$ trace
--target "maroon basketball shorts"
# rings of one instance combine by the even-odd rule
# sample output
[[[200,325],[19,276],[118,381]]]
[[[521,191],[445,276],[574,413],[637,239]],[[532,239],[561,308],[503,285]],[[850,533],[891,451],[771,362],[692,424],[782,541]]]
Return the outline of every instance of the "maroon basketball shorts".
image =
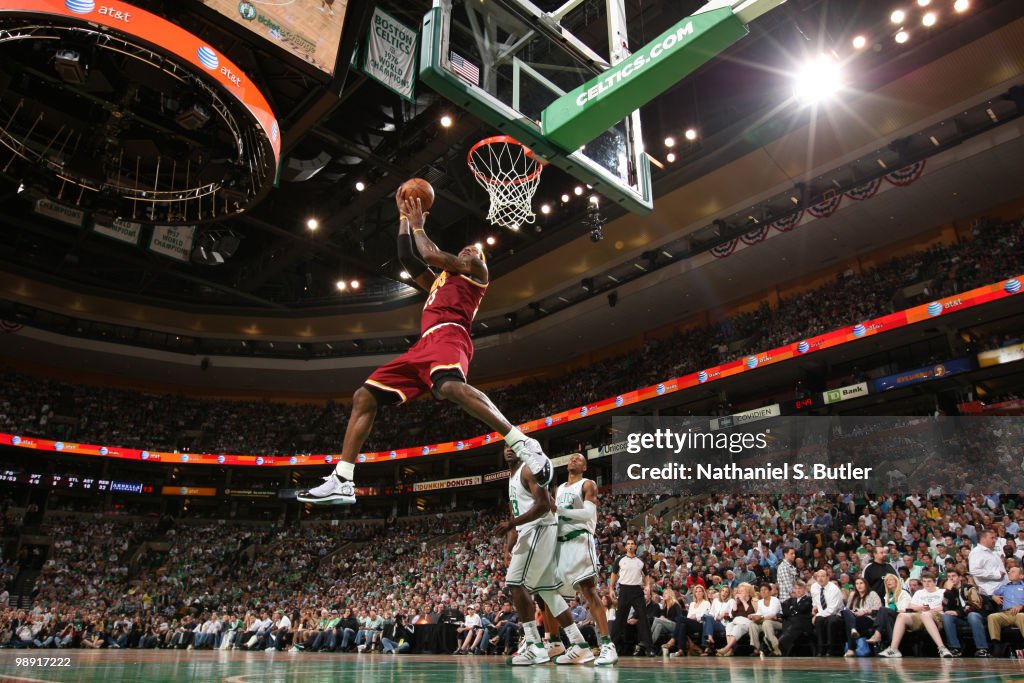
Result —
[[[455,323],[442,323],[429,329],[408,351],[377,369],[364,383],[377,390],[373,393],[388,392],[401,402],[412,400],[432,388],[437,380],[443,377],[454,379],[460,376],[462,381],[466,381],[473,354],[473,345],[469,334],[462,326]]]

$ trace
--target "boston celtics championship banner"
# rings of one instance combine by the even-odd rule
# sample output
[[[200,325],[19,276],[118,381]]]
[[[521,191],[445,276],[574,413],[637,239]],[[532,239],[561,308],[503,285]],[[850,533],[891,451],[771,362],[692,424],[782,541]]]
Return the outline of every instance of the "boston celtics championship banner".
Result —
[[[417,47],[417,31],[403,24],[377,7],[373,15],[367,39],[366,56],[363,69],[366,74],[405,99],[412,101],[414,97],[415,73],[415,58]]]
[[[183,261],[188,261],[190,257],[195,230],[194,226],[159,226],[154,226],[149,250]]]
[[[97,233],[119,241],[137,245],[139,241],[141,226],[142,224],[118,219],[114,219],[110,221],[99,221],[94,224],[94,231]]]

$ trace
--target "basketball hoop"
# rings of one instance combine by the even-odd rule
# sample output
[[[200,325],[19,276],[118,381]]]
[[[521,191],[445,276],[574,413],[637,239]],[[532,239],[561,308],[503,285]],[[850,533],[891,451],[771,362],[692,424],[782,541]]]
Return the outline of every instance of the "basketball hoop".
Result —
[[[536,217],[531,205],[545,163],[534,156],[532,151],[510,136],[502,135],[486,138],[476,143],[468,152],[467,163],[478,183],[487,191],[490,198],[490,209],[486,218],[493,224],[517,231],[522,224],[534,222]]]

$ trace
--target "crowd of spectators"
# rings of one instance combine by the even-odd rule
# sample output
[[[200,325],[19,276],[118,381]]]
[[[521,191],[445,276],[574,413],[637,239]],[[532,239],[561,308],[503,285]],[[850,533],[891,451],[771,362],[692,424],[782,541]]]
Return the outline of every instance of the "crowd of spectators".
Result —
[[[240,639],[256,621],[273,620],[251,644],[252,633],[233,645],[250,649],[283,646],[284,642],[313,642],[320,631],[312,626],[351,610],[357,619],[386,618],[392,636],[396,615],[408,620],[437,618],[444,611],[461,613],[472,602],[499,599],[504,572],[503,545],[491,532],[503,515],[492,512],[437,515],[373,522],[318,523],[272,528],[230,522],[183,524],[161,531],[152,523],[103,518],[95,515],[65,515],[40,530],[53,539],[52,552],[37,580],[32,610],[0,605],[0,643],[35,648],[55,636],[52,646],[99,647],[212,647],[224,638],[195,641],[209,620],[216,621],[218,631],[237,620],[246,626],[235,633]],[[639,497],[616,497],[604,507],[610,519],[620,520],[640,509]],[[300,641],[290,632],[278,642],[273,636],[283,614],[303,635]],[[331,643],[332,648],[356,648],[358,629],[343,646],[341,633]],[[364,645],[372,649],[385,646],[378,627]]]
[[[345,540],[339,527],[321,523],[270,529],[234,523],[180,525],[161,533],[143,524],[71,515],[45,526],[55,545],[40,577],[32,609],[0,606],[0,643],[15,647],[295,649],[402,653],[432,625],[450,623],[457,639],[445,640],[436,632],[418,648],[482,654],[514,651],[520,634],[503,582],[505,563],[503,543],[492,531],[507,512],[498,510],[367,523]],[[799,646],[813,644],[818,654],[844,654],[872,646],[889,657],[913,640],[912,631],[932,632],[923,620],[899,614],[944,589],[936,624],[950,617],[935,646],[944,657],[972,650],[982,656],[1014,635],[1002,627],[1016,625],[1014,606],[1024,603],[1019,567],[1024,551],[1024,511],[1017,497],[963,487],[955,492],[936,485],[919,494],[716,495],[667,501],[659,515],[648,511],[656,500],[642,495],[602,496],[596,540],[602,570],[599,585],[609,616],[616,614],[605,584],[627,537],[634,539],[648,575],[647,610],[657,645],[669,653],[720,653],[810,654]],[[618,632],[620,652],[631,652],[638,636],[632,620]],[[592,622],[585,604],[573,603],[573,617],[584,627]],[[799,614],[801,601],[822,616],[816,626]],[[763,613],[781,625],[774,629],[763,626]],[[157,552],[159,562],[145,563],[148,552]],[[867,600],[866,590],[879,592],[879,601]]]
[[[791,342],[895,310],[1018,274],[1024,269],[1023,251],[1015,247],[1024,241],[1024,224],[984,222],[977,224],[974,238],[897,258],[858,273],[848,271],[826,285],[705,327],[677,331],[666,339],[649,339],[640,349],[561,376],[530,380],[488,392],[513,423],[526,421]],[[0,373],[0,431],[56,439],[150,449],[221,453],[280,454],[339,452],[348,415],[348,405],[330,403],[323,405],[197,399],[78,385],[6,371]],[[380,450],[451,440],[481,429],[454,406],[427,400],[380,413],[365,449]]]

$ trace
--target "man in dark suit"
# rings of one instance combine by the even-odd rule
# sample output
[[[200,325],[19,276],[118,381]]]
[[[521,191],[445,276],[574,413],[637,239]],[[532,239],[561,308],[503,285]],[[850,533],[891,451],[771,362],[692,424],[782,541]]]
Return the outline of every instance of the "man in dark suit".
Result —
[[[777,643],[770,643],[767,632],[765,638],[769,645],[774,645],[771,655],[776,656],[788,656],[794,645],[801,640],[809,638],[813,631],[812,620],[812,612],[813,604],[805,583],[801,581],[796,581],[791,597],[782,602],[781,616],[782,620],[782,630]]]

